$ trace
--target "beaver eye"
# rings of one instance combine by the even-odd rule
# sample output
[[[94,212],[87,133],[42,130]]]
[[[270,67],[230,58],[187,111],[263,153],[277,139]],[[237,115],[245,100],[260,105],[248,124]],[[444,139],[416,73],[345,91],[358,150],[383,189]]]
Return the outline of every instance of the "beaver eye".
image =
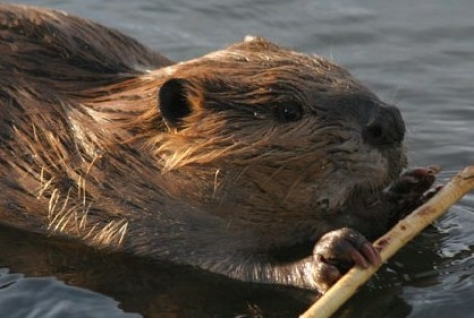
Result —
[[[303,109],[299,104],[292,102],[288,102],[278,106],[276,109],[276,114],[275,114],[277,119],[282,122],[293,122],[297,121],[301,119],[303,115]]]

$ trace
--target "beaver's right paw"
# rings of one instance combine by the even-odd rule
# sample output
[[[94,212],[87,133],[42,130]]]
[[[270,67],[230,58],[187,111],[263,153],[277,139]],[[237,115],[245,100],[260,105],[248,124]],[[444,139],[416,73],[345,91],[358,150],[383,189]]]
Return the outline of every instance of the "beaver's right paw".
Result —
[[[314,278],[319,291],[323,293],[329,289],[335,282],[355,264],[367,269],[368,265],[381,265],[381,258],[379,252],[373,246],[361,233],[349,228],[342,228],[337,230],[326,233],[316,244],[313,251],[313,255],[315,266]]]

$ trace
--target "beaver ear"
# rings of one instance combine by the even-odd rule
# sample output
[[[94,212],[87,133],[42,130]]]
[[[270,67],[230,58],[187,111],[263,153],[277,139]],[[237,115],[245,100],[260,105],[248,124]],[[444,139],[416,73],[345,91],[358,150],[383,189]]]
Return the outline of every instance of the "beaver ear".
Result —
[[[174,128],[178,128],[182,123],[182,119],[192,112],[192,107],[187,96],[187,90],[188,81],[184,79],[174,78],[165,82],[161,87],[159,91],[159,106],[162,117],[168,126]]]

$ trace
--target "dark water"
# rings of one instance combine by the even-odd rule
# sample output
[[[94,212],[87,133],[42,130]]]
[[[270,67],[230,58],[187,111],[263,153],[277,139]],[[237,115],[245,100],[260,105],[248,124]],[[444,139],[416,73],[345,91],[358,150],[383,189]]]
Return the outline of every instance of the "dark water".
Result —
[[[441,164],[444,170],[439,181],[444,182],[456,171],[469,164],[474,164],[474,1],[380,1],[291,1],[247,0],[155,1],[151,0],[129,1],[56,1],[38,0],[20,2],[59,8],[113,26],[131,35],[175,60],[189,59],[238,41],[248,34],[263,35],[280,44],[308,53],[316,53],[332,59],[346,67],[385,100],[398,105],[404,116],[408,129],[407,143],[411,165]],[[312,296],[300,291],[255,285],[245,285],[192,269],[164,265],[159,267],[124,256],[103,256],[83,247],[67,243],[62,244],[0,228],[0,316],[237,316],[242,315],[297,316],[308,304]],[[354,298],[338,312],[340,316],[474,317],[474,195],[471,194],[451,209],[448,214],[406,247]]]

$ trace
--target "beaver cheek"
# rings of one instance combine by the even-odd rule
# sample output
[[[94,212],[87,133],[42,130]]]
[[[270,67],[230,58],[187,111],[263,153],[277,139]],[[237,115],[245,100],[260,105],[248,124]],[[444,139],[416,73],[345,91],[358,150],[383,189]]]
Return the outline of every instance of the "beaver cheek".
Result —
[[[312,185],[310,205],[313,210],[316,210],[321,213],[328,213],[339,211],[342,207],[346,206],[350,193],[349,189],[346,184],[342,183],[338,183],[337,181],[342,179],[337,179],[333,180],[328,177],[327,180],[332,182],[324,185],[319,179],[316,185]],[[327,179],[323,178],[321,180],[323,181]]]
[[[312,208],[324,214],[325,213],[329,212],[330,200],[327,198],[323,198],[319,199],[313,199],[313,201],[311,203]]]

